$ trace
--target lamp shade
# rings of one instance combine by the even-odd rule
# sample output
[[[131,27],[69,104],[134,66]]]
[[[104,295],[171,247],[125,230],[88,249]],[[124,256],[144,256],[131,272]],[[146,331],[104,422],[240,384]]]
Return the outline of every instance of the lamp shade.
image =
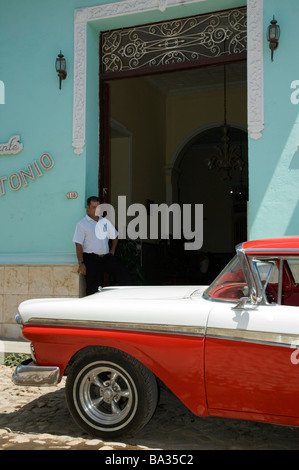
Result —
[[[55,63],[57,73],[61,73],[63,74],[66,70],[66,61],[63,54],[62,55],[61,50],[56,59],[56,65]]]
[[[273,15],[273,20],[271,20],[270,24],[267,29],[267,39],[269,43],[269,47],[271,51],[271,61],[273,61],[273,57],[274,51],[278,48],[280,33],[280,28]]]
[[[273,16],[273,20],[271,20],[270,24],[267,29],[267,39],[269,42],[273,42],[277,43],[279,39],[280,35],[280,28],[276,21],[274,17]]]

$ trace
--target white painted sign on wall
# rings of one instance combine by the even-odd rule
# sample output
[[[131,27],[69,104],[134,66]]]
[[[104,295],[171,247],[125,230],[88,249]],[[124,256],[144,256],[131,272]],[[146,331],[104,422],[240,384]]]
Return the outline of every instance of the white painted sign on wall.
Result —
[[[23,148],[23,144],[20,141],[20,137],[19,135],[15,135],[11,137],[7,143],[0,143],[0,156],[7,155],[15,155],[19,153],[20,153]]]

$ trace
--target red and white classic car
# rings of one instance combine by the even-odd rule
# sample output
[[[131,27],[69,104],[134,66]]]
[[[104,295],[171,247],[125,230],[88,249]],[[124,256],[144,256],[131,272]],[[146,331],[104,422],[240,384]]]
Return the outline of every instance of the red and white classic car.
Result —
[[[163,382],[195,415],[226,417],[294,425],[299,425],[299,298],[299,236],[273,239],[246,242],[236,247],[236,256],[209,287],[184,286],[150,287],[108,287],[91,296],[79,299],[46,299],[25,301],[20,306],[16,321],[23,327],[23,336],[32,342],[32,359],[19,365],[13,375],[14,383],[24,385],[54,385],[66,374],[66,398],[71,415],[82,428],[97,436],[113,437],[138,431],[149,421],[157,406],[159,382]]]

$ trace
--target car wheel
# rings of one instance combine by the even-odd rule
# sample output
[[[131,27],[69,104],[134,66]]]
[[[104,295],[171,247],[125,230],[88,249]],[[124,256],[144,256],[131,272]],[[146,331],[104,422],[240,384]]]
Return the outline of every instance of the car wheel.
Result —
[[[66,389],[66,395],[68,407],[72,416],[79,426],[89,433],[99,437],[115,437],[125,434],[133,434],[140,430],[151,418],[156,408],[158,394],[157,383],[154,375],[140,363],[132,357],[118,350],[106,348],[99,348],[99,350],[74,362],[67,376]]]

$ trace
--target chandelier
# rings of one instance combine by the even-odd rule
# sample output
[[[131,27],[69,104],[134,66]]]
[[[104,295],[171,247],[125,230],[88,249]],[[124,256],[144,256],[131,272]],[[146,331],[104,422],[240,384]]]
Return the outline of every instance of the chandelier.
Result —
[[[227,123],[227,86],[226,67],[224,64],[224,80],[223,78],[224,86],[223,93],[224,97],[223,101],[224,109],[224,120],[222,128],[222,136],[219,145],[214,146],[212,154],[208,157],[207,162],[209,169],[215,169],[221,171],[224,179],[231,179],[231,170],[238,170],[242,173],[245,163],[242,157],[242,147],[241,143],[233,144],[230,142],[229,131],[229,127]]]

